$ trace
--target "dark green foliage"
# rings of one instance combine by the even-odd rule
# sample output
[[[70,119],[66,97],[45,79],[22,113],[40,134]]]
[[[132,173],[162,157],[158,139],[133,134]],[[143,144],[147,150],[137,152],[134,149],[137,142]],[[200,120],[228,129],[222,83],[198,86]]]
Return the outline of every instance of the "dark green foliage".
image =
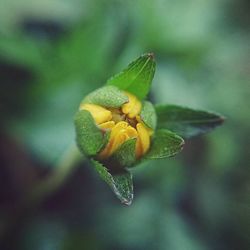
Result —
[[[143,106],[140,114],[141,118],[146,125],[154,130],[156,129],[157,122],[157,118],[156,114],[155,109],[151,102],[147,101],[144,101],[143,104]]]
[[[129,64],[128,67],[118,74],[109,79],[107,82],[108,85],[113,85],[123,90],[125,90],[135,95],[140,99],[141,99],[145,98],[148,93],[150,89],[152,80],[154,76],[155,70],[155,64],[154,57],[152,53],[148,53],[143,55],[134,61]]]
[[[165,129],[160,129],[162,130],[157,130],[153,138],[152,144],[150,150],[146,156],[147,159],[153,159],[164,158],[173,156],[181,151],[184,145],[184,141],[181,137],[174,133]]]
[[[93,0],[53,1],[9,0],[2,1],[0,29],[0,76],[0,106],[1,210],[1,249],[23,249],[28,250],[53,248],[66,250],[85,249],[130,249],[143,250],[160,249],[179,250],[188,249],[193,250],[230,249],[249,250],[250,242],[250,201],[249,185],[250,181],[249,154],[250,129],[249,40],[249,0],[231,1],[182,1],[101,1]],[[214,110],[226,115],[227,119],[226,125],[208,135],[186,141],[183,151],[177,158],[149,160],[132,169],[136,199],[131,207],[121,206],[109,187],[99,177],[83,157],[80,163],[65,170],[59,162],[69,162],[67,148],[76,142],[72,119],[82,98],[95,89],[102,87],[111,72],[119,72],[127,63],[145,50],[155,51],[157,68],[150,95],[152,103],[167,103]],[[27,191],[33,191],[40,181],[46,191],[41,200],[36,195],[36,204],[24,204],[23,200],[29,197]],[[52,40],[48,39],[47,33],[55,34],[49,23],[56,23],[64,30]],[[46,23],[46,29],[37,26],[31,30],[23,29],[26,22]],[[61,183],[56,190],[49,187],[59,179]],[[28,73],[32,77],[27,79],[17,68]],[[59,178],[54,174],[60,172]]]
[[[120,170],[119,172],[113,173],[111,174],[110,170],[103,165],[99,162],[94,160],[92,160],[92,162],[95,168],[99,175],[111,188],[115,194],[121,201],[123,203],[127,205],[131,205],[133,198],[133,189],[132,174],[129,172],[125,170]]]
[[[214,113],[206,111],[196,110],[190,108],[173,105],[156,105],[156,111],[158,119],[158,128],[166,128],[175,132],[185,138],[188,138],[202,134],[210,131],[223,123],[224,119],[221,115]]]
[[[75,117],[76,138],[79,149],[85,154],[90,156],[92,155],[96,155],[100,150],[105,142],[104,137],[102,132],[96,125],[94,120],[92,116],[89,111],[84,110],[80,110],[82,111],[78,111]]]
[[[126,141],[118,148],[111,159],[111,161],[113,161],[118,164],[118,166],[126,167],[130,167],[135,163],[136,159],[135,152],[136,142],[136,138],[134,138]]]

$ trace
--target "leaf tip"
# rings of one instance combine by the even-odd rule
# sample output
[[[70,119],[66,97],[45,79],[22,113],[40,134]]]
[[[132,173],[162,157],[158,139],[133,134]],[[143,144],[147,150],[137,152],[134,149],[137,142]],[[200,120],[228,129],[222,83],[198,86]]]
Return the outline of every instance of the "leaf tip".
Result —
[[[152,52],[147,52],[149,53],[145,53],[140,57],[143,58],[146,60],[152,61],[151,62],[154,66],[155,64],[155,54]]]
[[[150,52],[146,54],[150,59],[154,60],[155,58],[155,56],[153,52]]]
[[[218,121],[219,119],[219,124],[223,124],[227,119],[227,117],[220,115]]]
[[[131,199],[124,199],[120,202],[123,204],[127,206],[130,206],[132,204],[133,198],[132,196]]]
[[[180,144],[180,151],[182,151],[185,144],[185,142],[183,138]]]

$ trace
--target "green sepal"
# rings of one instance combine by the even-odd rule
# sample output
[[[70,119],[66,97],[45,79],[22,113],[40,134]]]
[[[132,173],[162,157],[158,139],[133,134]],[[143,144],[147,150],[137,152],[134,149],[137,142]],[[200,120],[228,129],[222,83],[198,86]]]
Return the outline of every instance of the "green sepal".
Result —
[[[158,128],[165,128],[175,132],[185,138],[189,138],[195,136],[208,132],[222,124],[225,118],[218,114],[210,112],[199,110],[195,110],[190,108],[174,105],[157,105],[155,107],[158,119],[158,125],[157,123]]]
[[[148,53],[141,56],[132,62],[121,72],[111,78],[107,81],[107,85],[112,85],[117,87],[120,89],[125,90],[133,94],[139,98],[140,99],[141,99],[145,98],[148,93],[150,89],[152,80],[154,76],[155,70],[155,63],[154,56],[152,53]]]
[[[132,174],[128,171],[124,169],[120,169],[119,172],[112,172],[102,164],[101,163],[97,161],[92,159],[92,162],[95,168],[99,175],[111,188],[117,197],[122,203],[127,205],[131,205],[133,198],[133,187]]]
[[[154,130],[155,130],[157,123],[157,118],[156,113],[154,107],[152,103],[148,101],[144,101],[143,104],[142,109],[140,115],[140,116],[142,120],[145,124],[145,125]]]
[[[165,129],[161,129],[156,131],[152,140],[152,143],[149,151],[145,157],[147,159],[151,159],[164,158],[173,156],[181,151],[184,145],[184,141],[181,137],[174,133]]]
[[[135,163],[136,159],[135,148],[136,150],[136,138],[132,138],[124,142],[115,152],[111,158],[110,161],[112,165],[116,165],[121,168],[130,167]]]
[[[118,108],[122,106],[125,103],[129,101],[127,96],[120,90],[117,87],[113,86],[106,86],[101,88],[100,88],[92,92],[84,98],[81,104],[86,103],[94,104],[106,107],[114,108]]]
[[[76,138],[78,146],[81,152],[85,154],[85,155],[92,156],[97,154],[103,147],[107,141],[107,135],[100,130],[95,123],[95,122],[92,116],[89,111],[83,110],[76,112],[74,123],[75,121]]]

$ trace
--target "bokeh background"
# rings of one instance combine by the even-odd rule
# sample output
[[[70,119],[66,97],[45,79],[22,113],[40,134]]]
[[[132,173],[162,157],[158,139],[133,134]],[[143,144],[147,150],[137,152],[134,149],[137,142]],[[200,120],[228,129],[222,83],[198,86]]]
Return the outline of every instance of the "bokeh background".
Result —
[[[123,1],[115,0],[45,0],[41,1],[21,0],[0,0],[0,234],[1,250],[15,249],[28,250],[126,249],[131,250],[143,249],[194,250],[238,250],[250,249],[250,110],[250,41],[249,0],[156,0],[152,1],[134,0]],[[157,67],[150,97],[154,103],[172,103],[191,107],[217,111],[227,117],[226,123],[211,134],[187,141],[183,152],[174,158],[149,162],[134,169],[135,196],[134,203],[129,207],[121,205],[106,184],[102,182],[88,163],[83,160],[74,162],[67,150],[74,142],[73,116],[82,97],[94,89],[103,85],[110,76],[125,67],[129,62],[145,52],[155,52]]]

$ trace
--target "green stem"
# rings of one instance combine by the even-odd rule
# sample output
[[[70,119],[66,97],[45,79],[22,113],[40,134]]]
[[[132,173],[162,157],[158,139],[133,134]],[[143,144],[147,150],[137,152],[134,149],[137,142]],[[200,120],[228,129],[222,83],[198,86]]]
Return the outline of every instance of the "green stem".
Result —
[[[35,203],[40,202],[48,195],[56,191],[64,182],[67,179],[78,164],[79,162],[83,160],[83,157],[75,145],[73,145],[69,147],[69,148],[63,155],[56,166],[54,168],[53,172],[46,178],[37,183],[33,189],[31,191],[27,198],[31,203]]]

